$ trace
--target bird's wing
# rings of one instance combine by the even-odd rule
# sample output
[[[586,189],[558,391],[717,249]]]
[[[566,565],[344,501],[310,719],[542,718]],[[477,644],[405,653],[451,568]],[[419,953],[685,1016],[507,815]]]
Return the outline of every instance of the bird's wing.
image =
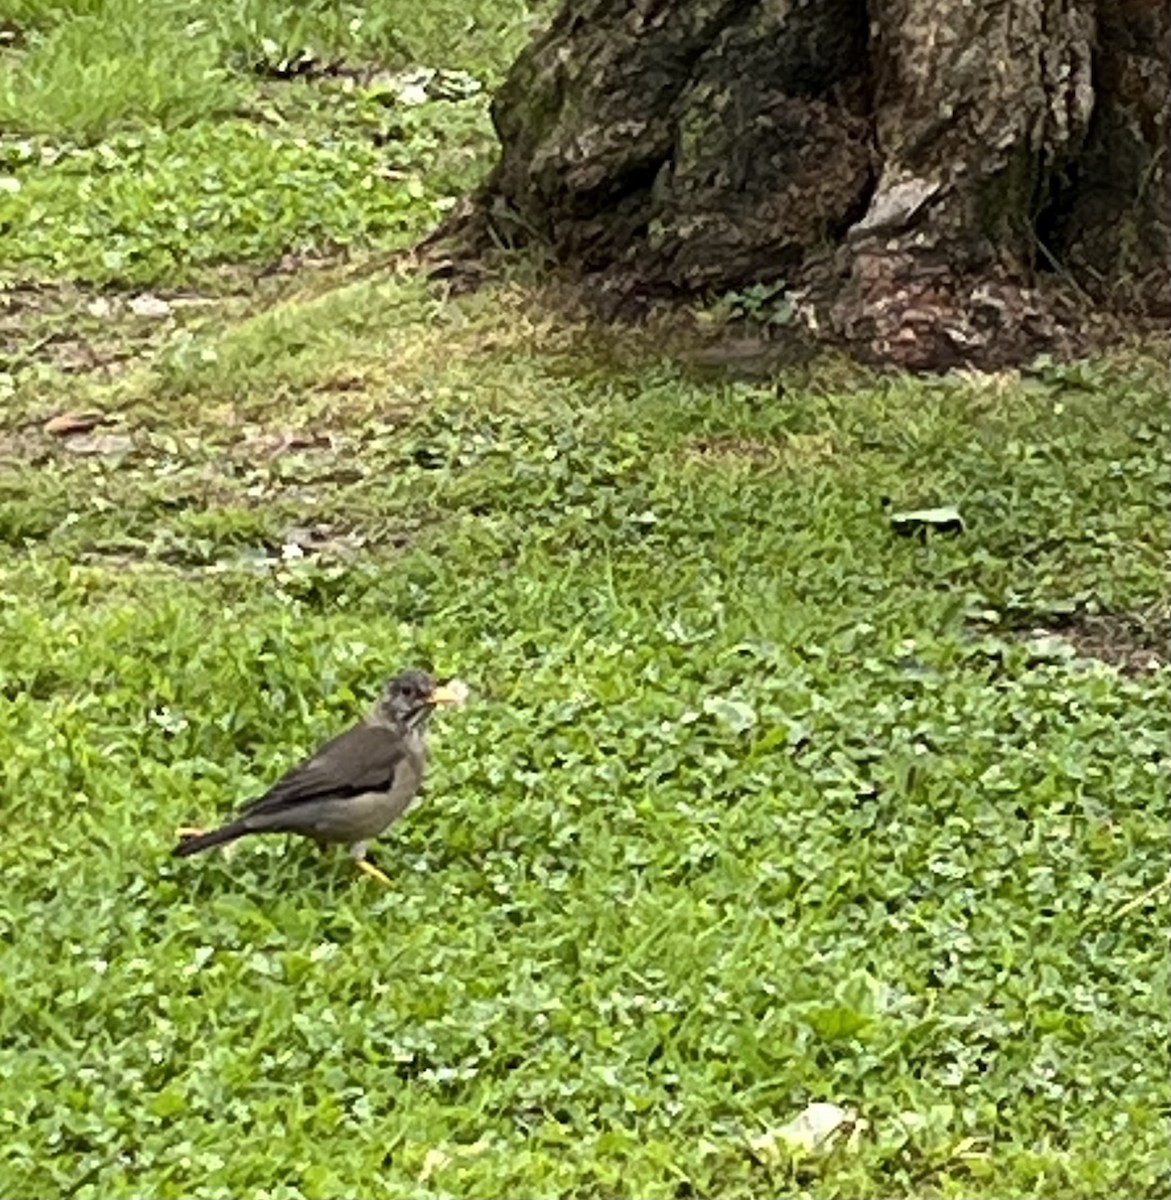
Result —
[[[389,789],[399,765],[407,755],[404,740],[388,728],[369,725],[358,725],[329,741],[310,758],[286,774],[267,792],[244,807],[240,815],[261,815],[289,809],[305,803],[326,798],[340,798]]]

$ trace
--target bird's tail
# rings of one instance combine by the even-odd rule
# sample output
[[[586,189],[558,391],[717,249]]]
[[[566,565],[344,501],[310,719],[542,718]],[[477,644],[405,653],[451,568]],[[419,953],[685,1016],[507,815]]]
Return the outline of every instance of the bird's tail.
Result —
[[[186,857],[222,845],[232,842],[250,831],[244,822],[236,821],[210,831],[191,837],[184,838],[173,848],[172,855],[180,857]]]

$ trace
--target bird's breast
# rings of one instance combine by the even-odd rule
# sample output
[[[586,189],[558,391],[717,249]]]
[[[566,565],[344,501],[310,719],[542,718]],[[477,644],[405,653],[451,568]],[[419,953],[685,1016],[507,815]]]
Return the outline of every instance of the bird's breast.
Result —
[[[313,823],[313,833],[327,841],[354,843],[378,836],[405,810],[406,804],[400,802],[391,789],[357,794],[323,804],[318,808]]]

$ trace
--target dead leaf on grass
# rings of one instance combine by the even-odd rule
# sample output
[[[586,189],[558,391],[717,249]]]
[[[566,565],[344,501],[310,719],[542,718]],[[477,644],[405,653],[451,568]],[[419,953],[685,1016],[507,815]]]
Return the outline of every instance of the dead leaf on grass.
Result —
[[[792,1120],[749,1141],[749,1149],[763,1162],[777,1162],[784,1158],[825,1154],[838,1147],[853,1151],[869,1124],[854,1111],[829,1102],[812,1102]]]
[[[62,437],[73,434],[86,432],[101,424],[105,418],[103,413],[95,411],[87,411],[79,413],[69,412],[60,413],[55,415],[45,422],[42,430],[47,434]]]

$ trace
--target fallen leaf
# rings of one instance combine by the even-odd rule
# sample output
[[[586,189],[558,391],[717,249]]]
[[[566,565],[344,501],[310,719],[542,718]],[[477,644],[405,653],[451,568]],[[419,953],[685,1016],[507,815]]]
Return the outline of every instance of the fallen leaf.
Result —
[[[50,418],[43,426],[43,431],[48,434],[56,436],[62,436],[89,431],[102,423],[105,415],[96,411],[87,411],[78,413],[68,412],[57,414]]]
[[[829,1102],[813,1102],[791,1121],[750,1140],[749,1147],[762,1161],[775,1162],[784,1157],[821,1154],[843,1144],[847,1150],[854,1150],[867,1125],[854,1110],[844,1108]]]
[[[891,526],[895,533],[901,536],[909,536],[918,533],[923,534],[929,529],[934,532],[952,534],[962,533],[965,527],[963,519],[957,507],[949,505],[932,508],[894,513],[889,517]]]

